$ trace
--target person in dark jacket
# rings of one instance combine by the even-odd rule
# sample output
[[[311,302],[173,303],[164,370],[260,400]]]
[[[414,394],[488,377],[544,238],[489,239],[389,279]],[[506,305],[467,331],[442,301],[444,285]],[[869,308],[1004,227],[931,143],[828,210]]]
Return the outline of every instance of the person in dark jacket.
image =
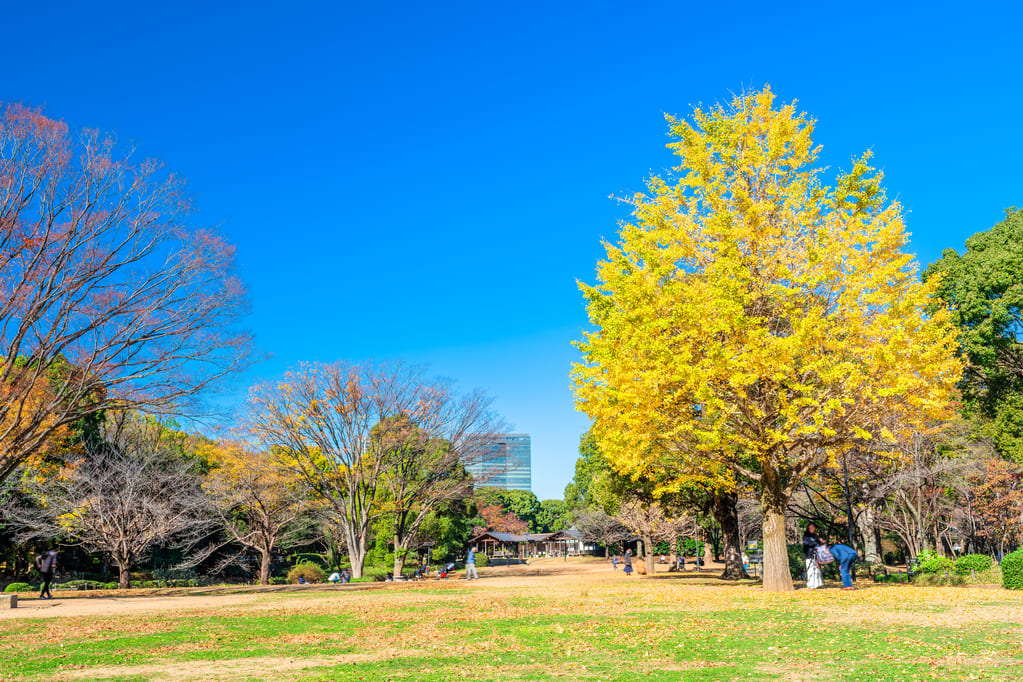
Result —
[[[631,576],[633,571],[631,550],[626,550],[624,557],[624,567],[623,569],[626,575]]]
[[[36,565],[43,579],[43,583],[40,595],[40,599],[52,599],[52,595],[50,592],[50,585],[53,578],[57,564],[58,547],[53,544],[49,550],[36,558]]]
[[[819,537],[815,524],[809,523],[803,537],[803,544],[805,563],[807,589],[817,589],[823,586],[823,575],[820,566],[817,561],[816,552],[817,547],[825,544],[823,540]]]

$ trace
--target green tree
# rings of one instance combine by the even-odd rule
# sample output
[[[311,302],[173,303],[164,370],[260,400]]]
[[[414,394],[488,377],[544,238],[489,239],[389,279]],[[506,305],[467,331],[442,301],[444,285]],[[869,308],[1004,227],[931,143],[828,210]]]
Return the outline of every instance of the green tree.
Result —
[[[967,365],[961,384],[965,416],[974,420],[993,441],[1001,454],[1019,463],[1023,461],[1023,335],[1023,209],[1009,209],[1004,220],[989,230],[975,234],[966,240],[966,251],[961,255],[952,249],[946,249],[941,259],[931,264],[924,273],[924,280],[935,278],[938,283],[937,294],[945,303],[958,330],[960,352]]]
[[[536,517],[536,532],[553,532],[564,529],[569,527],[567,507],[564,501],[551,499],[541,501],[539,510]]]

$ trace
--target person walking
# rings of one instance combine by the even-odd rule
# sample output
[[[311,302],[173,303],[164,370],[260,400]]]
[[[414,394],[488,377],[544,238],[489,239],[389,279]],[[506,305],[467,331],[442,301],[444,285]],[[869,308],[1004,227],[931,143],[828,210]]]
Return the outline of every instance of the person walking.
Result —
[[[825,544],[823,540],[819,537],[815,524],[809,523],[802,539],[805,559],[806,583],[807,589],[817,589],[823,586],[823,576],[821,568],[817,560],[816,551],[817,547]]]
[[[40,595],[40,599],[52,599],[52,595],[50,592],[50,585],[53,578],[57,564],[58,549],[55,543],[49,550],[36,558],[36,565],[43,579],[43,583]]]
[[[471,547],[468,551],[466,562],[466,580],[479,579],[476,568],[475,559],[475,550]]]
[[[631,550],[626,550],[624,557],[624,564],[623,571],[627,576],[631,576],[633,571]]]
[[[613,554],[612,560],[613,570],[617,570],[617,566],[619,561],[618,556],[617,554]]]
[[[851,590],[855,589],[852,583],[851,572],[851,566],[858,556],[854,549],[844,544],[837,543],[830,546],[830,550],[832,554],[839,563],[839,568],[842,580],[843,590]]]

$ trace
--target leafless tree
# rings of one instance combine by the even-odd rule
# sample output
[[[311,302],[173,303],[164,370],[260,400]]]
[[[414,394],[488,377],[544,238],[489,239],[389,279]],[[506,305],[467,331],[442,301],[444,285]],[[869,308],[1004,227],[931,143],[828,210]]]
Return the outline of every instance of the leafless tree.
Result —
[[[345,536],[354,578],[362,576],[371,522],[388,510],[378,505],[378,490],[388,489],[393,498],[402,500],[390,509],[400,513],[404,536],[411,541],[423,510],[461,489],[451,464],[455,457],[462,466],[470,465],[491,453],[495,421],[486,409],[490,402],[478,395],[458,399],[445,381],[427,379],[423,367],[400,362],[391,364],[361,363],[310,364],[287,374],[282,381],[258,386],[252,390],[250,405],[253,430],[266,448],[300,477],[312,494],[332,509]],[[397,447],[391,436],[379,437],[395,417],[407,421],[408,448]],[[436,477],[455,476],[449,481],[429,481],[430,474]],[[427,473],[425,482],[417,479]]]
[[[103,442],[94,446],[86,456],[68,462],[53,480],[31,481],[26,484],[31,494],[45,503],[29,509],[11,509],[8,514],[21,539],[67,537],[87,551],[105,553],[119,568],[119,587],[128,588],[131,569],[158,545],[189,547],[213,530],[206,498],[201,489],[194,462],[181,457],[171,440],[164,437],[164,429],[154,421],[122,414],[106,423]]]
[[[72,137],[67,125],[16,104],[0,109],[0,443],[0,480],[6,479],[25,458],[43,448],[51,438],[81,417],[109,410],[139,409],[153,413],[196,413],[195,397],[218,379],[247,365],[251,356],[251,337],[231,329],[246,308],[244,290],[233,274],[233,248],[209,230],[188,227],[191,210],[182,179],[162,171],[161,163],[151,160],[132,161],[133,149],[120,153],[111,137],[90,130]]]
[[[674,544],[693,520],[685,515],[679,515],[666,511],[660,503],[634,500],[623,503],[618,515],[620,521],[643,540],[648,575],[652,575],[654,571],[654,545],[661,540]]]
[[[576,513],[575,524],[582,534],[583,539],[603,544],[605,548],[605,557],[608,556],[609,548],[632,537],[633,533],[627,528],[622,523],[617,517],[606,514],[601,508],[589,508]]]

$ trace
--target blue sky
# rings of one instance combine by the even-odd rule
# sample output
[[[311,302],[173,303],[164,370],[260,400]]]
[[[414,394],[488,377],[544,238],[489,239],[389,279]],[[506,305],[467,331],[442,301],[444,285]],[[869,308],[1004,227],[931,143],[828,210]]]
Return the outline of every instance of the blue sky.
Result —
[[[533,436],[533,488],[540,498],[560,497],[573,472],[578,438],[589,422],[574,410],[568,372],[586,317],[575,280],[592,281],[602,237],[613,239],[626,210],[608,197],[641,190],[644,178],[671,166],[663,113],[681,114],[765,83],[815,117],[824,163],[838,168],[869,147],[885,171],[888,194],[905,204],[913,249],[924,264],[999,220],[1005,207],[1023,204],[1023,66],[1017,33],[1022,14],[1013,4],[860,4],[822,9],[822,3],[731,3],[719,9],[707,3],[390,3],[173,3],[51,2],[36,10],[27,2],[4,8],[0,100],[36,105],[71,124],[114,131],[188,178],[206,224],[217,224],[238,249],[241,272],[251,291],[250,327],[270,359],[241,379],[239,390],[254,379],[275,377],[300,361],[402,357],[421,362],[465,388],[484,388],[507,421]]]

